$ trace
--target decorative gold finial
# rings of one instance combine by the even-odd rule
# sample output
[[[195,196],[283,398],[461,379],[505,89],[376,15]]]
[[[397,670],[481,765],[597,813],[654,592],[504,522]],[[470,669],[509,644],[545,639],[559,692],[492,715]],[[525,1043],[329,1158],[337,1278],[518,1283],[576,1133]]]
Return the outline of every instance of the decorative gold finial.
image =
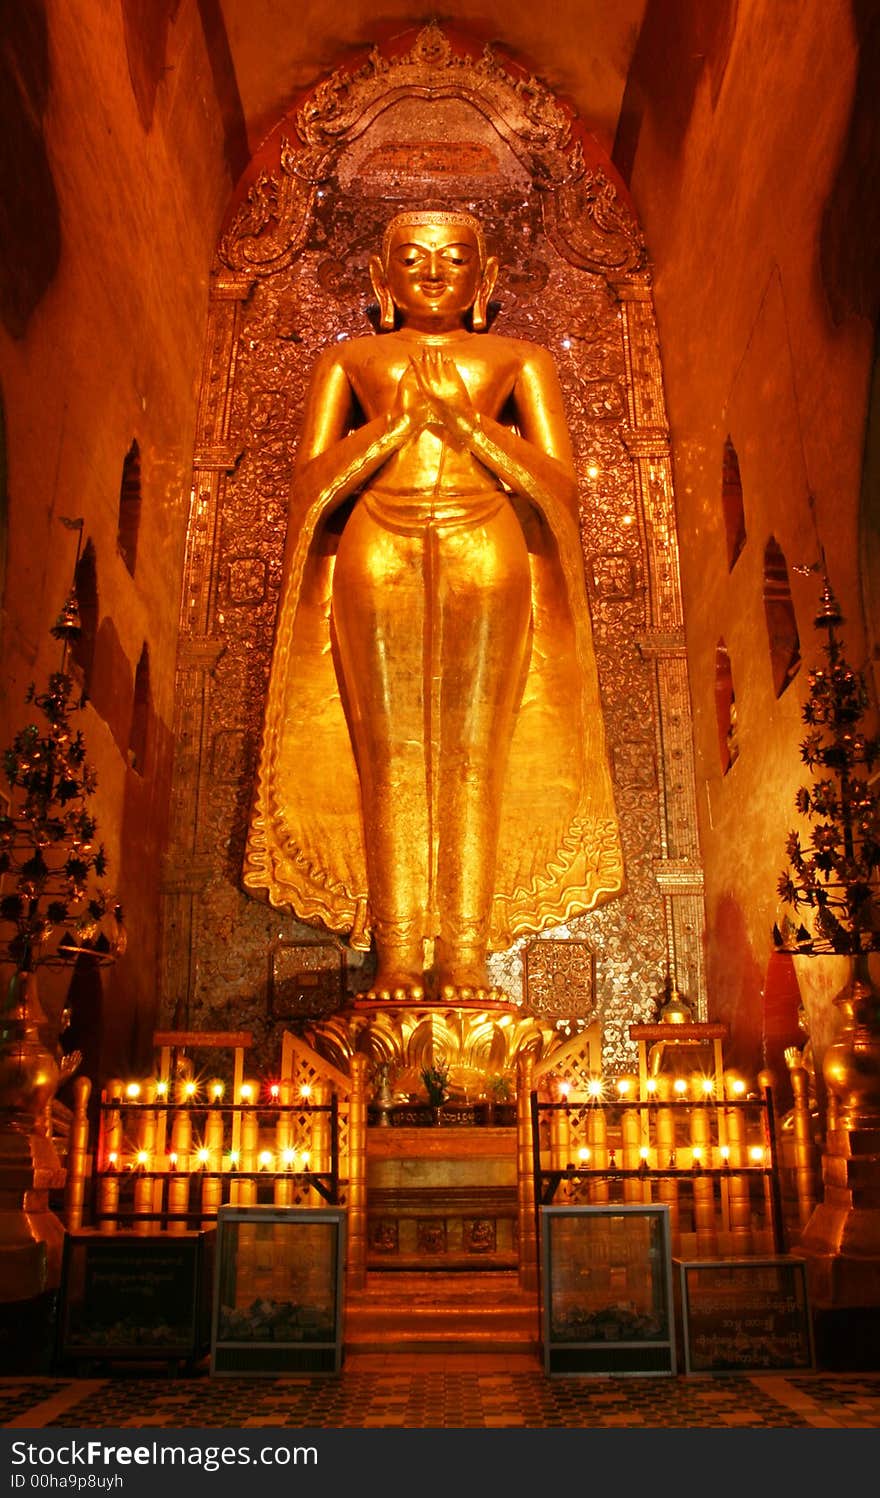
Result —
[[[692,1012],[690,1007],[684,1000],[673,981],[670,986],[668,999],[660,1009],[660,1018],[663,1023],[682,1024],[690,1023],[692,1019]]]
[[[68,595],[63,607],[50,631],[54,638],[68,642],[79,638],[82,632],[80,612],[75,590],[72,589]]]
[[[815,627],[829,629],[841,624],[843,620],[842,612],[831,587],[830,581],[826,572],[823,577],[823,584],[819,611],[815,617],[814,621]]]

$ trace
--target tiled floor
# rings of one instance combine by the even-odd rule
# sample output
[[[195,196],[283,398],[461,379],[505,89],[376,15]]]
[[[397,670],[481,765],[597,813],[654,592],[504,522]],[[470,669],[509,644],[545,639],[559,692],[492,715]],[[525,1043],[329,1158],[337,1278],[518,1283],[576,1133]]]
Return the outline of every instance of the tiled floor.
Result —
[[[91,1378],[41,1377],[0,1378],[0,1424],[3,1428],[292,1427],[301,1429],[382,1428],[717,1428],[880,1428],[880,1373],[610,1378],[546,1377],[536,1359],[526,1355],[494,1356],[484,1354],[392,1355],[350,1354],[339,1377],[212,1377],[205,1371],[170,1379],[133,1371]]]

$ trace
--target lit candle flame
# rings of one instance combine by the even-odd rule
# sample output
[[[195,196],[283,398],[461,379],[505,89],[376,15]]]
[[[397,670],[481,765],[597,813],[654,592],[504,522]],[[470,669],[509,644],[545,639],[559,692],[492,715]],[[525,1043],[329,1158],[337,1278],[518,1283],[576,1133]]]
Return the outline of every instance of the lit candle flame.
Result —
[[[261,1169],[269,1169],[273,1163],[273,1157],[270,1151],[265,1150],[259,1153],[259,1164]]]
[[[130,1100],[135,1100],[140,1096],[141,1090],[140,1084],[136,1082],[131,1082],[125,1087],[126,1095]]]
[[[312,1088],[310,1084],[303,1084],[299,1090],[299,1094],[302,1099],[306,1100],[310,1098],[312,1094]]]

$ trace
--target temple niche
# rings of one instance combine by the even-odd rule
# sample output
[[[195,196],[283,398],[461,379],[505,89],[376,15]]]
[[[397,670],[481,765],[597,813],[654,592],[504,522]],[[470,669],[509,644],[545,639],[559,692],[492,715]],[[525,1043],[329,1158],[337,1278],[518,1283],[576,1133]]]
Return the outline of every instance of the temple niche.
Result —
[[[371,334],[377,321],[367,268],[390,218],[404,210],[429,206],[462,210],[477,216],[502,267],[490,310],[492,332],[541,344],[552,353],[561,382],[579,482],[581,541],[625,878],[624,892],[587,913],[524,935],[489,956],[490,982],[562,1040],[599,1022],[605,1071],[632,1071],[636,1057],[628,1026],[651,1021],[670,986],[683,992],[696,1018],[705,1019],[704,919],[671,467],[648,255],[625,188],[591,136],[543,86],[503,56],[428,26],[318,82],[257,152],[237,190],[215,253],[199,411],[181,618],[171,834],[164,889],[163,1019],[192,1030],[250,1029],[259,1064],[275,1060],[280,1030],[314,1027],[347,1006],[370,983],[372,956],[334,933],[252,898],[242,879],[282,572],[289,488],[307,387],[317,355],[334,343]]]

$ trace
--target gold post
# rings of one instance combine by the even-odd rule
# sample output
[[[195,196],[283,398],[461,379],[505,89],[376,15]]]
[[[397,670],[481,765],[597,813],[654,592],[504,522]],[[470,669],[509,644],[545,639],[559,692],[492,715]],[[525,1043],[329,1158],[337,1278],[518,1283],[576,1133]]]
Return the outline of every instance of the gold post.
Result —
[[[693,1173],[694,1224],[698,1257],[717,1257],[718,1246],[717,1241],[714,1190],[714,1177],[706,1172],[712,1164],[712,1145],[711,1122],[707,1106],[691,1106],[690,1115],[691,1158]]]
[[[567,1105],[569,1093],[568,1085],[561,1079],[553,1078],[551,1082],[551,1093],[553,1102],[557,1105],[550,1114],[550,1165],[553,1170],[565,1171],[571,1160],[571,1140],[570,1119]],[[560,1183],[556,1195],[556,1201],[562,1205],[571,1199],[571,1182],[564,1178]]]
[[[192,1136],[191,1119],[188,1107],[179,1105],[172,1116],[171,1139],[171,1154],[176,1157],[173,1173],[169,1174],[168,1193],[168,1207],[169,1219],[173,1213],[185,1213],[189,1205]],[[185,1079],[179,1079],[174,1085],[175,1103],[185,1105],[187,1100]],[[178,1235],[187,1231],[187,1220],[168,1221],[168,1233]]]
[[[67,1172],[65,1196],[65,1219],[68,1232],[80,1229],[83,1221],[89,1136],[88,1105],[92,1083],[86,1077],[78,1077],[73,1084],[74,1106],[67,1160]]]
[[[641,1162],[640,1150],[642,1138],[640,1111],[634,1108],[625,1108],[621,1116],[622,1164],[625,1170],[638,1170]],[[639,1090],[639,1080],[636,1076],[626,1075],[618,1078],[616,1088],[621,1101],[632,1101]],[[625,1202],[632,1203],[642,1202],[644,1198],[642,1181],[635,1177],[624,1181],[623,1198]]]
[[[349,1181],[348,1204],[348,1243],[347,1250],[349,1290],[363,1289],[366,1279],[366,1131],[367,1110],[366,1091],[368,1061],[364,1054],[355,1054],[351,1061],[352,1085],[349,1106]]]
[[[587,1135],[590,1151],[590,1168],[597,1172],[607,1171],[608,1166],[607,1125],[604,1107],[601,1102],[595,1101],[587,1108]],[[594,1204],[607,1204],[610,1199],[610,1182],[606,1179],[597,1179],[590,1182],[589,1189],[589,1201]]]
[[[790,1080],[794,1099],[793,1116],[793,1132],[795,1167],[795,1177],[799,1224],[801,1228],[805,1227],[816,1205],[816,1190],[813,1149],[812,1121],[809,1102],[809,1075],[803,1066],[795,1066],[790,1069]]]
[[[673,1109],[667,1106],[658,1106],[656,1113],[656,1156],[658,1173],[676,1164],[676,1148],[675,1115]],[[680,1206],[678,1180],[674,1178],[661,1178],[657,1181],[657,1200],[668,1205],[672,1251],[676,1256],[680,1251]],[[669,1103],[672,1091],[672,1082],[668,1076],[656,1076],[656,1095],[659,1103]]]
[[[150,1107],[144,1106],[139,1112],[137,1137],[139,1158],[137,1162],[137,1173],[134,1189],[134,1232],[141,1235],[148,1235],[155,1230],[155,1225],[150,1219],[154,1206],[154,1181],[150,1173],[156,1168],[156,1142],[157,1120],[155,1111]],[[155,1101],[157,1084],[152,1080],[145,1083],[141,1091],[141,1102],[146,1105]]]
[[[212,1227],[216,1219],[218,1209],[222,1202],[223,1182],[220,1176],[212,1174],[221,1170],[224,1144],[224,1118],[221,1106],[217,1103],[212,1105],[206,1116],[203,1144],[208,1156],[205,1168],[211,1175],[206,1174],[201,1183],[201,1208],[203,1215],[202,1224],[204,1228]]]
[[[291,1114],[282,1110],[278,1115],[275,1134],[276,1170],[288,1172],[292,1168],[290,1163],[291,1149]],[[293,1184],[288,1174],[275,1181],[273,1196],[275,1206],[290,1207],[293,1201]],[[292,1095],[292,1085],[289,1079],[285,1078],[280,1081],[279,1098],[283,1108],[290,1104]]]
[[[310,1169],[314,1171],[328,1172],[330,1168],[330,1116],[328,1111],[309,1115],[311,1126],[310,1153]],[[327,1081],[313,1083],[310,1101],[313,1105],[329,1107],[331,1094],[331,1087]]]
[[[519,1273],[521,1289],[533,1292],[537,1291],[538,1275],[537,1256],[538,1250],[535,1215],[534,1174],[531,1116],[531,1097],[533,1089],[534,1057],[530,1054],[521,1054],[517,1063],[517,1158],[519,1246]]]
[[[737,1169],[747,1163],[746,1133],[743,1114],[740,1109],[728,1108],[726,1112],[726,1135],[728,1143],[731,1172],[729,1184],[730,1224],[732,1251],[735,1256],[748,1256],[752,1250],[751,1209],[748,1177],[735,1173]],[[729,1072],[725,1077],[726,1094],[729,1100],[740,1100],[744,1094],[741,1079]]]
[[[240,1130],[241,1151],[239,1168],[244,1176],[256,1171],[258,1163],[259,1143],[258,1117],[256,1109],[249,1106],[238,1115],[241,1121]],[[252,1179],[241,1179],[238,1184],[238,1201],[241,1206],[246,1207],[255,1205],[257,1200],[257,1188],[256,1181]],[[240,1088],[240,1095],[245,1102],[256,1102],[259,1085],[254,1081],[245,1079]]]
[[[118,1228],[119,1182],[120,1156],[122,1141],[122,1122],[119,1104],[125,1086],[119,1078],[109,1080],[103,1095],[104,1101],[117,1104],[103,1115],[102,1141],[99,1156],[99,1169],[101,1173],[98,1203],[102,1219],[100,1225],[101,1233],[114,1234]],[[109,1218],[103,1214],[112,1214]]]

